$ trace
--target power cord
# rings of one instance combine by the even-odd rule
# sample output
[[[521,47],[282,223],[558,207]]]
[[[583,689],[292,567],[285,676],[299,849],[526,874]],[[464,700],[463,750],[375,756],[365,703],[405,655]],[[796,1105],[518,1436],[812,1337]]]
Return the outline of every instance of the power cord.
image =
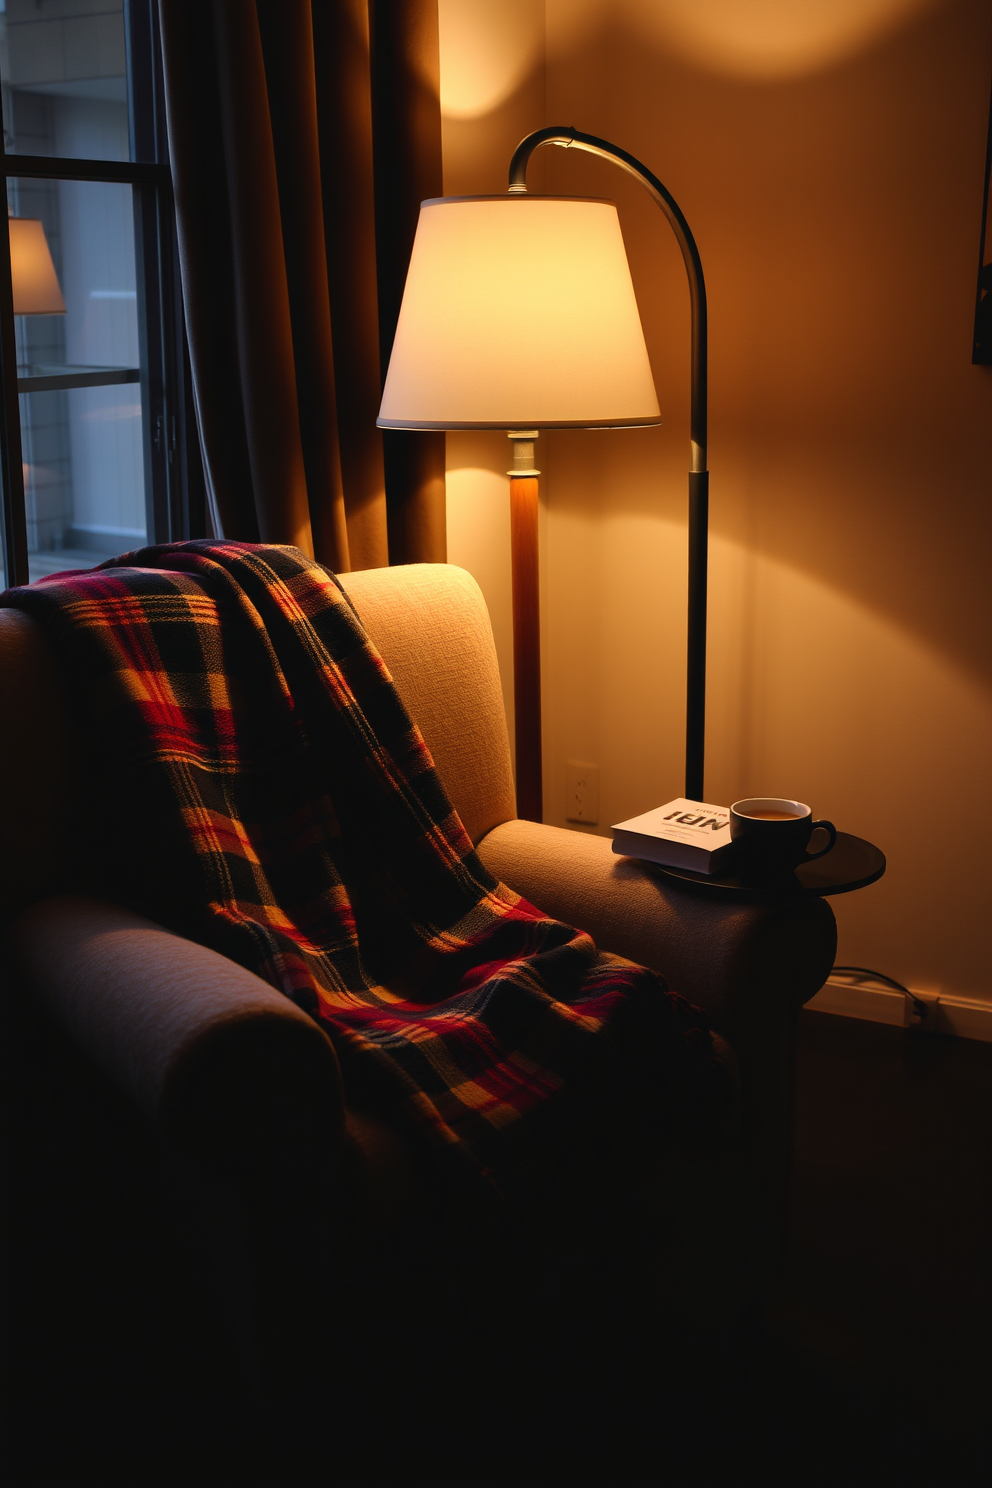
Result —
[[[871,969],[862,967],[836,965],[832,967],[831,975],[838,974],[851,977],[857,982],[872,980],[880,982],[904,994],[912,1004],[915,1015],[923,1020],[927,1017],[929,1010],[928,1004],[922,999],[918,997],[902,984],[887,975]]]

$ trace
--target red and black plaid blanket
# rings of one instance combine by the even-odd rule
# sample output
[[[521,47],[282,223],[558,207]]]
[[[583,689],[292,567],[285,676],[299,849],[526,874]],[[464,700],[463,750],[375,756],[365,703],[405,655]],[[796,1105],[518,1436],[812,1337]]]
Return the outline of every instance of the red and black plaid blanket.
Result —
[[[597,952],[588,935],[550,919],[487,873],[446,797],[427,749],[335,577],[293,548],[204,540],[129,553],[92,571],[60,574],[6,594],[0,602],[30,611],[52,636],[77,687],[113,809],[100,819],[116,872],[116,890],[134,904],[258,973],[321,1023],[337,1048],[349,1099],[387,1114],[401,1112],[438,1148],[462,1153],[498,1183],[541,1149],[586,1090],[651,1079],[658,1111],[705,1099],[716,1076],[704,1018],[645,969]]]

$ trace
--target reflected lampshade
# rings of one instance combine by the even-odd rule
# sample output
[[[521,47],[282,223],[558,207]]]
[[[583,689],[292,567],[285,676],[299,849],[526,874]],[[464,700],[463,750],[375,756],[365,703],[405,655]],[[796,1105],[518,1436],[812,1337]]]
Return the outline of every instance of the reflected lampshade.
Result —
[[[42,223],[39,219],[8,218],[14,314],[64,314],[66,308]]]
[[[410,429],[607,427],[658,424],[659,409],[615,204],[600,200],[519,195],[435,199],[422,205],[378,420],[380,427]]]

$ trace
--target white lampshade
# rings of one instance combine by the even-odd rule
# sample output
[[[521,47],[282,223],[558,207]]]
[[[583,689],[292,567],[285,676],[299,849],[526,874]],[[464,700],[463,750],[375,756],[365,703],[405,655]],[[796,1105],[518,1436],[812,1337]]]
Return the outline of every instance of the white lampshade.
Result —
[[[9,231],[14,314],[42,314],[65,313],[66,308],[41,221],[37,219],[8,218]]]
[[[653,424],[659,422],[659,409],[615,205],[609,201],[522,195],[439,199],[423,202],[377,424],[383,427],[414,429],[597,427]]]

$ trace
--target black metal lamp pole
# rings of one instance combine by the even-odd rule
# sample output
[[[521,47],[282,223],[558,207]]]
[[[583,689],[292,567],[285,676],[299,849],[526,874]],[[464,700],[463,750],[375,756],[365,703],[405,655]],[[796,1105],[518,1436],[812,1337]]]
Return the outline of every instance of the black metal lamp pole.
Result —
[[[707,402],[707,317],[704,278],[698,250],[684,215],[667,189],[640,161],[612,143],[569,127],[551,126],[528,135],[515,150],[509,169],[509,192],[526,193],[526,170],[533,151],[544,144],[573,147],[614,161],[644,185],[668,219],[679,244],[688,274],[691,303],[691,454],[689,480],[686,752],[686,798],[704,800],[705,685],[708,542]]]

